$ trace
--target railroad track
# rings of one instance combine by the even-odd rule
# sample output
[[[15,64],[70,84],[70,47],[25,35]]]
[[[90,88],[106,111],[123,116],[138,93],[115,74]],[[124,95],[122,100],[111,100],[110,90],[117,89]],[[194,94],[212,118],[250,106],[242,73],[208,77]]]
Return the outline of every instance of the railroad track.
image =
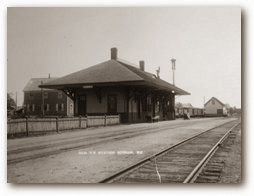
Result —
[[[234,170],[234,175],[233,177],[231,173],[231,178],[230,181],[228,177],[230,174],[226,174],[224,169],[228,164],[229,166],[229,160],[231,159],[228,158],[229,154],[233,152],[236,147],[235,145],[239,145],[239,144],[237,140],[239,140],[239,132],[241,132],[241,124],[240,124],[229,133],[227,138],[213,155],[207,162],[202,169],[198,173],[192,181],[194,183],[221,183],[219,182],[226,183],[233,183],[240,182],[241,178],[242,177],[239,177],[241,174]],[[227,178],[226,182],[225,180]],[[224,174],[224,178],[223,177]]]
[[[134,164],[127,168],[117,172],[114,174],[100,181],[100,183],[193,183],[205,165],[222,143],[236,126],[237,126],[241,123],[237,121],[233,121],[220,125],[207,131],[189,138],[175,145],[170,147],[163,150],[158,153],[144,159]]]

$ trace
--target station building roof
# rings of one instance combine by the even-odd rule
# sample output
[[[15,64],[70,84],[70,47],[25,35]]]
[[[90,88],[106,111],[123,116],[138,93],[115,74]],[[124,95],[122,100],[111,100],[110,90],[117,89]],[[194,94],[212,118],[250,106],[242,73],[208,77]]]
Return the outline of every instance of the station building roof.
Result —
[[[171,92],[173,91],[176,95],[188,95],[191,94],[161,79],[156,77],[155,75],[148,72],[142,70],[130,63],[126,61],[116,58],[118,59],[112,59],[98,64],[76,72],[70,74],[56,79],[43,84],[38,87],[45,88],[59,89],[76,88],[86,85],[102,86],[109,85],[129,85],[150,87],[159,90]]]
[[[215,97],[210,98],[204,105],[206,106],[211,100],[213,100],[217,101],[220,105],[225,106],[225,104],[220,101],[220,100]]]
[[[24,92],[37,91],[41,91],[41,88],[38,86],[41,85],[41,81],[44,85],[44,83],[50,82],[58,78],[31,78],[26,85],[23,90]],[[49,89],[47,90],[51,90],[53,89]]]

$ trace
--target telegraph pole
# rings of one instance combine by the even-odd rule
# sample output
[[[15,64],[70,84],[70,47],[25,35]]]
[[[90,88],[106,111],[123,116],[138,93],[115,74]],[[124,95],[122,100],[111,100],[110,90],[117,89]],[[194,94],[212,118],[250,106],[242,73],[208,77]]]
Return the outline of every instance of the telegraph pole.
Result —
[[[16,111],[17,109],[17,90],[16,92]]]
[[[205,95],[203,98],[204,103],[203,106],[203,112],[205,116],[205,111],[206,113],[205,108]]]
[[[42,106],[42,115],[44,118],[44,93],[43,88],[41,88],[41,92]],[[41,81],[41,85],[43,85],[43,81]]]
[[[175,94],[173,93],[175,93],[173,89],[172,94],[172,119],[175,120]],[[175,77],[174,73],[175,69],[175,63],[176,59],[172,58],[171,60],[172,64],[172,68],[173,78],[173,85],[175,85]]]

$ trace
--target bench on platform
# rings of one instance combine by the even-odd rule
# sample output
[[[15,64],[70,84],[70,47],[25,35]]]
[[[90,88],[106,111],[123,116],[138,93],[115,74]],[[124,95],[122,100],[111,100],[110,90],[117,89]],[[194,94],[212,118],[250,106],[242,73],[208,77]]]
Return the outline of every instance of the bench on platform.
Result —
[[[157,115],[153,117],[152,118],[152,122],[157,121],[158,122],[160,117],[161,116]]]

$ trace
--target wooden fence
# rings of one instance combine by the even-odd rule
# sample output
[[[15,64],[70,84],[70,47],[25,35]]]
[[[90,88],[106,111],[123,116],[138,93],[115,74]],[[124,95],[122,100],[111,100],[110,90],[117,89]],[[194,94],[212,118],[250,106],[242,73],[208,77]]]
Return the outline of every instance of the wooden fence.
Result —
[[[20,134],[24,135],[29,135],[29,133],[33,133],[54,132],[58,132],[64,130],[80,129],[84,129],[88,127],[104,126],[111,125],[115,125],[120,123],[120,116],[118,115],[108,116],[104,115],[106,116],[95,116],[81,117],[59,118],[32,118],[18,119],[8,120],[7,125],[7,134],[10,135],[15,135]]]

